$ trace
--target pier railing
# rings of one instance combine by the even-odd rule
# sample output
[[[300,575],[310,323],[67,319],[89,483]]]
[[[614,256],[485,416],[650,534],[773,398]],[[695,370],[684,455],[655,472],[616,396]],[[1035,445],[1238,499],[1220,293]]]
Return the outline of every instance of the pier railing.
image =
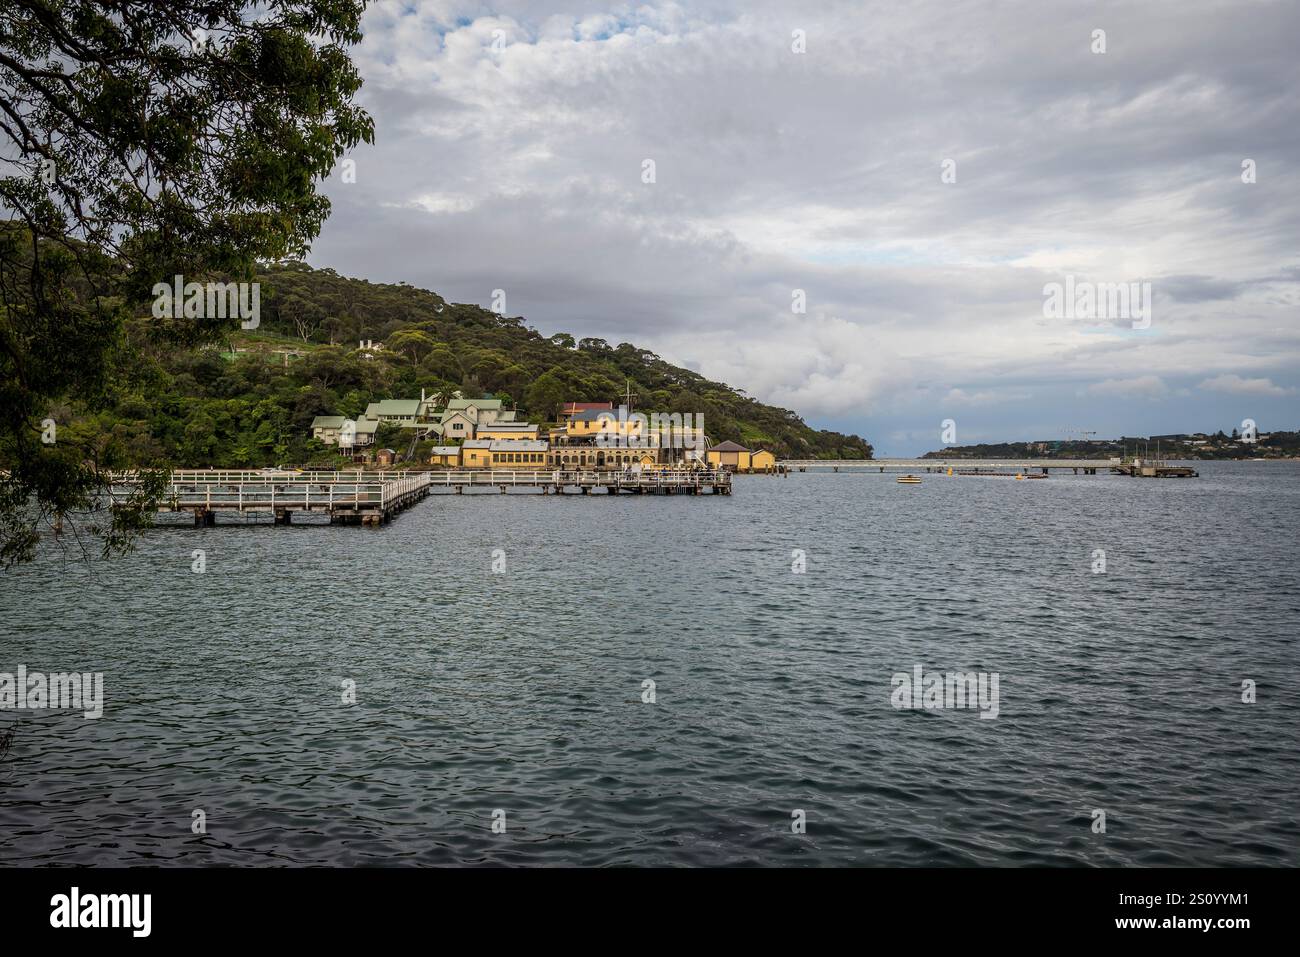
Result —
[[[657,489],[672,488],[701,488],[730,485],[730,472],[698,470],[648,470],[638,471],[608,470],[447,470],[431,473],[430,486],[495,487],[587,487]]]
[[[731,474],[724,470],[545,470],[339,471],[175,470],[161,498],[165,508],[209,513],[215,510],[267,510],[275,512],[323,510],[335,513],[367,511],[388,514],[440,487],[460,490],[478,488],[530,488],[560,492],[567,489],[646,492],[711,491],[730,494]],[[114,476],[114,495],[123,494],[138,480],[132,472]]]
[[[1116,463],[1110,459],[1020,458],[1011,457],[979,459],[956,457],[941,458],[913,458],[782,460],[777,464],[788,471],[804,471],[823,470],[846,472],[857,470],[879,472],[898,470],[912,471],[929,469],[938,470],[949,468],[1036,469],[1058,469],[1062,470],[1105,469]]]
[[[384,477],[352,473],[300,475],[283,474],[174,472],[162,498],[173,508],[236,509],[240,511],[258,509],[328,509],[373,507],[383,512],[428,486],[429,473],[414,473]]]

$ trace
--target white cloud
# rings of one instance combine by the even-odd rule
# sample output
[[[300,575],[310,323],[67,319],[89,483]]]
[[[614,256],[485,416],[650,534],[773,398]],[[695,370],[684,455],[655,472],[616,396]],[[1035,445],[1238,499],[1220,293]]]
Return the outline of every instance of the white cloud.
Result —
[[[1218,392],[1241,395],[1274,396],[1287,396],[1296,394],[1296,388],[1284,388],[1274,384],[1270,379],[1265,377],[1253,378],[1244,378],[1236,374],[1225,374],[1202,381],[1197,388]]]
[[[474,200],[467,196],[442,193],[428,193],[415,197],[410,204],[433,214],[457,213],[466,212],[473,208],[475,204]]]
[[[1169,395],[1170,390],[1163,380],[1153,374],[1125,379],[1107,379],[1090,385],[1086,390],[1087,395],[1126,398],[1163,399]]]

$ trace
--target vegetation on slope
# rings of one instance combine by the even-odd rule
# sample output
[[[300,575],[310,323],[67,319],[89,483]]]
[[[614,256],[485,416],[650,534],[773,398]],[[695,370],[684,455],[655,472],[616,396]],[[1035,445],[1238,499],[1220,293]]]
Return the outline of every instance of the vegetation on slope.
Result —
[[[703,414],[709,437],[766,447],[783,457],[870,457],[871,446],[858,437],[810,429],[794,412],[765,405],[726,386],[670,364],[643,348],[559,334],[546,338],[516,318],[501,317],[478,306],[448,303],[433,293],[406,285],[373,284],[291,262],[262,272],[262,315],[256,331],[232,331],[219,346],[196,350],[160,348],[148,334],[149,318],[132,323],[132,338],[148,365],[148,373],[97,413],[66,409],[79,439],[113,436],[119,447],[118,459],[137,465],[165,461],[190,466],[248,467],[312,461],[322,450],[307,438],[312,418],[325,413],[357,417],[374,400],[451,394],[496,395],[534,422],[552,420],[561,401],[617,401],[630,384],[638,409]],[[367,359],[357,345],[364,340],[385,343],[374,359]]]

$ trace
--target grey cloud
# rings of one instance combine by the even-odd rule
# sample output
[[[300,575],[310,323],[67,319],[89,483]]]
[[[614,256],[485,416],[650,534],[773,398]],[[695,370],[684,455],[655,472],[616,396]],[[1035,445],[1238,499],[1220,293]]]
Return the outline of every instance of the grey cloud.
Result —
[[[1088,402],[1086,413],[1120,423],[1153,388],[1131,390],[1125,405],[1087,386],[1103,382],[1187,384],[1235,372],[1289,386],[1300,350],[1295,281],[1300,199],[1283,176],[1300,142],[1299,70],[1291,51],[1300,9],[1210,2],[1094,5],[837,3],[795,12],[776,2],[607,5],[449,2],[412,8],[383,3],[366,15],[367,40],[357,55],[379,142],[358,154],[357,184],[328,183],[336,209],[311,257],[346,274],[427,286],[456,301],[487,302],[493,288],[507,289],[509,310],[541,329],[631,341],[823,422],[874,428],[877,414],[927,415],[944,394],[975,397],[1009,424],[1017,413],[999,394]],[[1136,337],[1121,324],[1044,321],[1041,286],[1068,274],[1104,282],[1152,280],[1158,304],[1151,334]],[[487,50],[490,28],[509,23],[513,43],[501,54]],[[1088,53],[1088,34],[1105,27],[1110,49],[1103,57]],[[808,291],[808,316],[790,314],[792,288]],[[807,30],[808,53],[789,53],[790,30]],[[1243,157],[1257,160],[1259,182],[1239,182]],[[957,160],[957,183],[939,182],[944,158]],[[657,163],[657,183],[639,181],[645,157]]]

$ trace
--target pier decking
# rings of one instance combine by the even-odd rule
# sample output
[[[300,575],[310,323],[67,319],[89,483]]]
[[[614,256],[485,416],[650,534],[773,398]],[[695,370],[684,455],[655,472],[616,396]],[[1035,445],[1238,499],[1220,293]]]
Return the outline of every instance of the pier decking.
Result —
[[[724,471],[503,471],[499,470],[298,472],[219,470],[180,470],[172,472],[161,502],[161,511],[192,512],[196,526],[213,526],[217,511],[272,513],[276,524],[290,524],[294,512],[325,512],[333,524],[380,524],[434,492],[506,492],[512,489],[534,489],[544,494],[591,493],[602,489],[606,494],[723,494],[731,494],[731,475]],[[126,494],[136,482],[131,475],[123,475],[114,484],[114,495]]]
[[[1133,477],[1154,478],[1176,478],[1199,477],[1199,473],[1195,469],[1185,466],[1172,466],[1164,462],[1143,462],[1139,461],[1113,465],[1111,469],[1112,473]]]
[[[962,470],[960,474],[975,474],[976,470],[982,472],[1020,471],[1038,470],[1041,474],[1048,474],[1050,470],[1070,470],[1075,474],[1097,474],[1098,469],[1109,469],[1114,463],[1108,459],[976,459],[950,458],[834,460],[783,460],[777,464],[788,471],[801,471],[824,470],[836,472],[868,471],[945,472],[949,469]]]
[[[804,472],[816,470],[839,472],[880,472],[893,471],[946,473],[950,468],[953,475],[977,475],[990,476],[1038,473],[1037,477],[1050,474],[1052,470],[1070,470],[1075,474],[1096,475],[1099,470],[1132,477],[1174,478],[1197,477],[1199,473],[1193,468],[1155,459],[1121,460],[1117,457],[1113,459],[974,459],[965,458],[826,460],[782,460],[777,468],[787,474],[792,471]]]
[[[538,488],[544,494],[561,494],[574,490],[585,495],[597,489],[612,495],[622,492],[636,494],[701,494],[706,490],[714,494],[731,495],[731,474],[726,471],[680,470],[646,471],[572,471],[560,470],[520,471],[453,470],[430,473],[429,490],[450,489],[458,493],[468,490],[499,490],[503,492],[513,488]]]

